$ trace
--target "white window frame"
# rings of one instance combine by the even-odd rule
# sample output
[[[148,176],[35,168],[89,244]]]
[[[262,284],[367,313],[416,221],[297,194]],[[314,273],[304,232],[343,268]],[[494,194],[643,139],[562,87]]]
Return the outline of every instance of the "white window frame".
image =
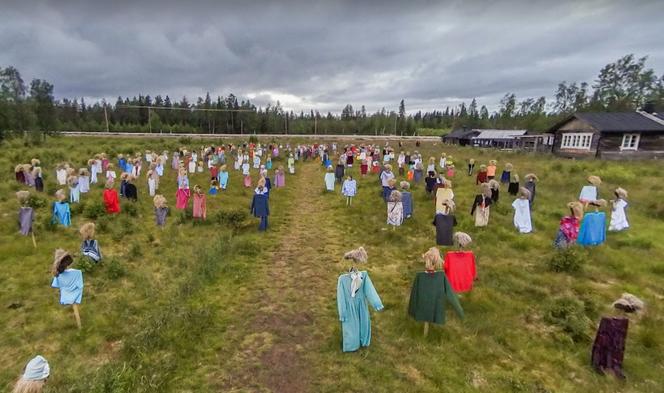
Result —
[[[590,150],[592,143],[593,137],[593,133],[562,133],[561,138],[561,149],[589,150]]]
[[[623,136],[620,148],[621,151],[628,150],[634,151],[638,150],[640,139],[640,133],[627,133],[622,135]]]

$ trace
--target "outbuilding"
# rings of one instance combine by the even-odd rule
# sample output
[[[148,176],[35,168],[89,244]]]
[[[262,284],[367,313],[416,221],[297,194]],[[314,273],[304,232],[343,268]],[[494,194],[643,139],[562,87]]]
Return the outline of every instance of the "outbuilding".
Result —
[[[576,113],[555,125],[550,131],[554,136],[553,153],[560,156],[574,158],[597,158],[618,160],[623,159],[637,159],[664,158],[664,117],[660,114],[641,111],[634,112],[610,112]]]

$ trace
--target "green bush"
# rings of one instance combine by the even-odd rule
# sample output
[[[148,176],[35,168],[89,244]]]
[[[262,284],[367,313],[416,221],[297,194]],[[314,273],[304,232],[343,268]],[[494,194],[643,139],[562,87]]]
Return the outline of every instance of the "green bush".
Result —
[[[178,137],[178,142],[182,145],[190,145],[192,142],[192,138],[190,137],[180,137],[179,139]]]
[[[77,257],[75,265],[77,269],[78,269],[85,273],[88,273],[94,270],[96,265],[89,257],[82,255],[78,257]]]
[[[121,212],[131,217],[137,217],[138,215],[138,208],[136,204],[132,202],[128,202],[121,205]]]
[[[70,203],[70,208],[72,216],[77,216],[82,215],[84,211],[86,206],[85,202],[82,201],[78,203]]]
[[[180,211],[178,215],[175,220],[177,224],[183,224],[188,222],[193,219],[193,211],[191,208],[187,207],[186,209]]]
[[[106,208],[103,201],[95,201],[86,205],[83,211],[83,216],[89,219],[98,219],[98,218],[106,215]]]
[[[544,319],[547,322],[560,328],[575,342],[585,341],[590,337],[588,333],[591,322],[585,313],[585,306],[583,302],[574,298],[568,297],[564,297],[550,301],[546,308]]]
[[[28,206],[32,207],[34,209],[38,209],[44,207],[48,205],[48,200],[40,195],[39,194],[31,193],[29,198],[28,201]]]
[[[118,260],[114,258],[110,258],[106,263],[105,261],[106,269],[106,276],[110,279],[116,279],[122,277],[126,275],[126,268]]]
[[[50,232],[53,232],[57,230],[58,225],[57,223],[52,221],[52,218],[50,214],[43,218],[43,229]]]
[[[583,257],[580,253],[577,248],[573,247],[558,250],[547,260],[547,265],[550,270],[557,272],[566,272],[571,273],[580,271],[583,267],[584,261]]]
[[[257,135],[254,134],[249,137],[249,143],[253,143],[256,144],[258,143],[258,139]]]
[[[220,224],[228,226],[232,229],[237,230],[243,228],[246,224],[249,215],[246,210],[238,209],[233,210],[222,210],[216,213],[215,220]]]

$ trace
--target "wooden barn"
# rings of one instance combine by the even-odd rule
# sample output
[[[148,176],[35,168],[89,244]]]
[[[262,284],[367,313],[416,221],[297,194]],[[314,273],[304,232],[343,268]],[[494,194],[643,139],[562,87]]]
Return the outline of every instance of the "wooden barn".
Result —
[[[550,131],[554,136],[553,153],[560,156],[574,158],[595,157],[605,159],[637,159],[664,158],[664,117],[658,114],[639,111],[634,112],[577,113],[558,123]]]

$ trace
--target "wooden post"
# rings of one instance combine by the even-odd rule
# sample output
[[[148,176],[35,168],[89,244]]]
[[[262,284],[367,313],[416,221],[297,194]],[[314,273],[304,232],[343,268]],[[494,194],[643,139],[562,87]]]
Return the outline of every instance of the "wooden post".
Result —
[[[149,128],[149,132],[152,133],[151,122],[151,114],[149,106],[148,108],[148,118]]]
[[[74,314],[76,321],[78,329],[81,329],[81,323],[79,311],[78,306],[77,304],[73,304],[73,308]]]
[[[427,337],[428,336],[429,328],[429,324],[430,323],[426,322],[424,324],[424,337]]]
[[[34,248],[37,248],[36,239],[34,234],[35,233],[31,231],[31,235]]]

